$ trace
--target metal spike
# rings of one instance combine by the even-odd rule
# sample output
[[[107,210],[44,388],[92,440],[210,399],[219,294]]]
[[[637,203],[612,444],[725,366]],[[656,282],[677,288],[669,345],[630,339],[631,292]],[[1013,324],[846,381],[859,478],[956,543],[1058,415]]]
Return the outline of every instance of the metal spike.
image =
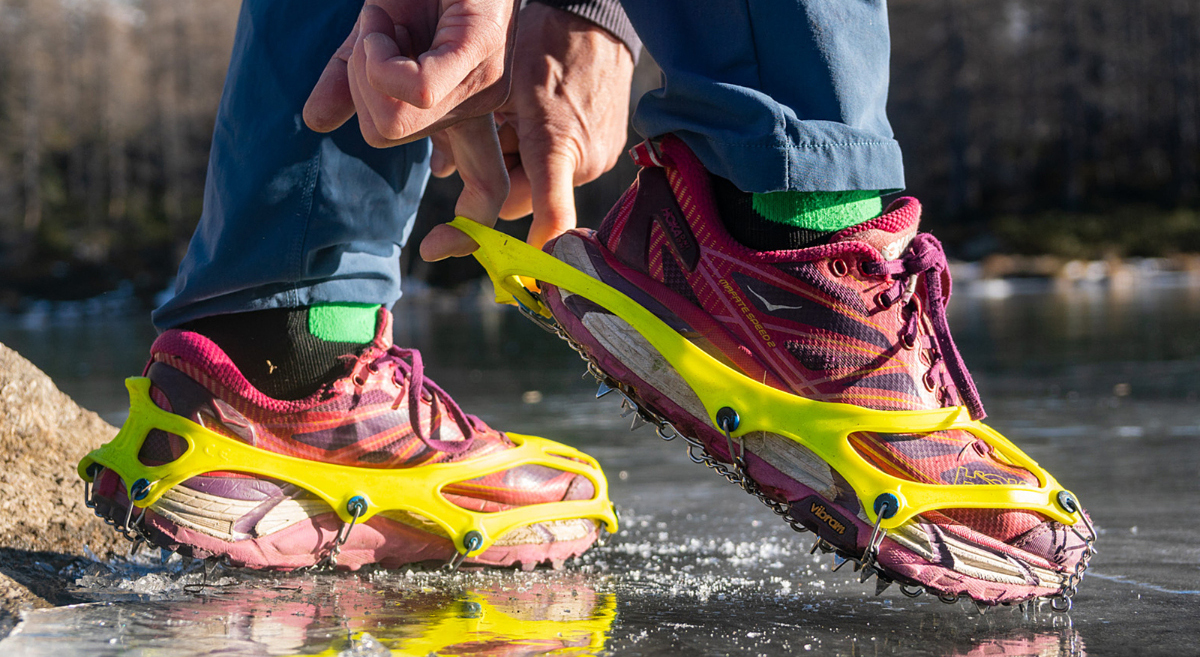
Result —
[[[848,562],[851,560],[845,558],[838,554],[834,554],[833,558],[833,562],[834,566],[832,570],[836,572]]]
[[[631,424],[630,431],[635,431],[648,423],[640,414],[636,414],[633,419]]]
[[[597,399],[601,398],[610,393],[613,392],[613,388],[609,387],[603,380],[599,384],[596,394]]]
[[[823,539],[818,536],[815,540],[809,552],[810,555],[816,553],[820,546]]]
[[[631,413],[632,414],[636,413],[637,409],[636,405],[630,404],[630,406],[622,411],[621,416],[623,418],[629,417]]]
[[[990,606],[978,600],[974,600],[975,605],[977,609],[981,615],[986,613],[990,608]]]
[[[867,566],[862,569],[861,574],[859,579],[860,583],[864,583],[869,580],[872,575],[876,575],[879,571],[872,566]]]
[[[875,594],[877,596],[881,595],[885,591],[893,584],[892,580],[886,579],[882,577],[877,577],[876,581]]]

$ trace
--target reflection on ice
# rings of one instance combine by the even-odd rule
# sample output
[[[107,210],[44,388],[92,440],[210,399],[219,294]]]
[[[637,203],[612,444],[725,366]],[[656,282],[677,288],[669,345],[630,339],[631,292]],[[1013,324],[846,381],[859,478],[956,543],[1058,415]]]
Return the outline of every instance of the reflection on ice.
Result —
[[[270,574],[218,570],[197,594],[189,594],[203,574],[199,566],[185,566],[176,558],[155,572],[140,563],[94,564],[76,579],[80,593],[108,601],[31,613],[2,645],[11,655],[95,655],[127,653],[185,655],[223,654],[424,655],[468,654],[493,656],[594,654],[603,650],[616,614],[615,594],[599,590],[607,578],[572,572],[523,573],[378,571],[358,574]]]
[[[203,564],[144,556],[113,563],[93,563],[63,575],[74,578],[78,594],[98,602],[30,613],[0,648],[7,655],[277,655],[316,654],[329,656],[428,655],[769,654],[898,655],[1030,655],[1073,657],[1084,654],[1083,643],[1066,616],[1001,608],[982,617],[971,607],[891,595],[870,597],[870,588],[831,570],[828,557],[813,557],[796,538],[771,526],[753,524],[735,540],[730,533],[689,535],[688,528],[627,510],[621,540],[589,554],[560,571],[366,571],[357,573],[271,574],[218,568],[205,579]]]

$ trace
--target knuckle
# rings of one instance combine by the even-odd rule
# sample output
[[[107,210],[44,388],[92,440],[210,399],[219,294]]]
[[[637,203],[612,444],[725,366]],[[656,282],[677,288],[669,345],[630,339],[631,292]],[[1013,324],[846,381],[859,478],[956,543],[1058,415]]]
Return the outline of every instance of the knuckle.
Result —
[[[409,101],[413,105],[421,109],[432,109],[436,102],[436,93],[431,84],[427,82],[417,84],[413,89]]]

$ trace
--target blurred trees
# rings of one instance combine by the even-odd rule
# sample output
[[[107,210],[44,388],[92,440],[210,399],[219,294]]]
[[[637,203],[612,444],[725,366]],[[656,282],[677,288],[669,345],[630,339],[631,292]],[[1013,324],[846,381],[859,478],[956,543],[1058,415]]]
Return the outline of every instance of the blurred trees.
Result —
[[[111,277],[129,278],[172,270],[198,216],[212,124],[227,64],[239,2],[232,0],[185,2],[178,0],[0,0],[0,277],[33,279],[66,272],[63,266],[106,273],[100,280],[86,275],[79,282],[86,288],[108,286]]]
[[[961,2],[953,0],[892,0],[893,69],[890,112],[905,154],[910,190],[923,198],[943,223],[954,222],[963,231],[978,231],[987,219],[1004,214],[1028,215],[1048,211],[1102,213],[1113,206],[1134,204],[1162,210],[1197,206],[1200,159],[1200,4],[1193,0],[1007,0],[996,2]]]
[[[1200,199],[1200,4],[1195,0],[892,0],[893,68],[890,113],[905,153],[909,191],[923,199],[940,234],[962,245],[997,225],[1010,234],[1014,225],[1035,225],[1043,212],[1062,218],[1078,213],[1104,213],[1115,206],[1146,208],[1127,217],[1175,216],[1186,236]],[[18,278],[64,277],[64,272],[92,272],[74,282],[81,296],[124,277],[154,288],[171,275],[199,213],[208,145],[238,11],[238,0],[0,0],[0,288],[11,288]],[[625,165],[582,193],[581,218],[595,223],[631,178]],[[1190,244],[1186,238],[1158,248],[1200,248],[1200,235]],[[1025,230],[1021,249],[1036,249],[1036,231]],[[453,186],[434,186],[435,197],[452,195]],[[434,207],[453,206],[444,198],[430,198]]]

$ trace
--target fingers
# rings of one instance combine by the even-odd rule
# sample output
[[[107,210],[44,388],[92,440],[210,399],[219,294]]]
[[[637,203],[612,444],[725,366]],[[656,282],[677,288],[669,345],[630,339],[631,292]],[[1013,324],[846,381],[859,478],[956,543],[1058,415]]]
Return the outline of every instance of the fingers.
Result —
[[[453,152],[449,139],[445,132],[441,131],[431,135],[432,147],[430,162],[431,172],[435,177],[444,178],[454,173],[456,169]]]
[[[497,115],[499,140],[510,182],[509,194],[500,212],[500,217],[507,220],[516,219],[529,215],[532,211],[530,196],[530,184],[522,163],[520,151],[521,144],[517,134],[513,117],[505,116],[498,112]]]
[[[533,219],[526,242],[539,249],[547,242],[576,226],[576,212],[574,196],[574,182],[576,166],[573,158],[566,154],[549,151],[537,157],[523,159],[524,168],[529,180]]]
[[[368,0],[359,18],[360,32],[348,62],[350,91],[364,127],[363,135],[373,146],[384,147],[407,142],[432,134],[466,117],[489,113],[502,102],[508,94],[507,43],[514,5],[510,0],[442,0],[435,15],[425,15],[426,5],[411,7],[391,6],[391,14],[378,4],[382,0]]]
[[[347,64],[358,36],[358,22],[351,33],[331,58],[307,100],[302,113],[305,124],[313,130],[322,133],[329,132],[341,126],[355,113],[355,107],[350,91]]]
[[[434,108],[453,95],[462,95],[460,88],[469,75],[482,67],[500,67],[490,77],[498,79],[503,69],[503,57],[507,35],[504,21],[496,19],[505,15],[501,3],[473,2],[449,2],[439,19],[429,47],[418,55],[402,53],[390,46],[387,31],[377,37],[368,33],[363,45],[368,49],[366,73],[370,82],[377,91],[421,109]],[[370,0],[365,10],[380,9],[371,6]],[[499,62],[494,61],[498,53],[502,54]]]
[[[456,215],[467,217],[489,227],[494,226],[509,189],[508,178],[503,162],[494,122],[490,114],[462,121],[444,131],[464,186],[455,208]],[[430,232],[420,245],[420,256],[427,261],[434,261],[453,256],[460,256],[472,253],[477,247],[474,241],[456,229],[443,225]]]

